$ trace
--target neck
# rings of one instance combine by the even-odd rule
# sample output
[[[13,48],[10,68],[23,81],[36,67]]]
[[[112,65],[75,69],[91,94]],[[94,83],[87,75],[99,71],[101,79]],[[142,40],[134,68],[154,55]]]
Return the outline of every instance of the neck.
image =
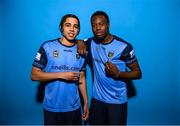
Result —
[[[103,45],[104,44],[110,43],[113,39],[113,36],[110,34],[108,34],[102,41]]]
[[[65,38],[63,37],[64,38],[60,38],[60,42],[64,45],[68,46],[72,46],[76,43],[73,42],[74,40],[71,42]]]

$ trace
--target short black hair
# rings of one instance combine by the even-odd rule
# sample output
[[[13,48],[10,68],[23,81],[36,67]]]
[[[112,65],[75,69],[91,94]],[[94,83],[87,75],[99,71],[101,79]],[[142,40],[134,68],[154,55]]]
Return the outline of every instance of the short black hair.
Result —
[[[59,25],[59,29],[62,34],[63,31],[62,29],[63,25],[64,21],[65,22],[67,18],[72,17],[78,20],[78,24],[79,30],[80,32],[80,21],[78,17],[76,15],[72,14],[67,14],[65,15],[61,18],[61,20]]]
[[[107,13],[106,13],[103,11],[97,11],[93,13],[91,17],[91,21],[92,23],[92,19],[94,16],[101,15],[105,16],[106,20],[107,18],[107,23],[111,22],[109,21],[109,17],[108,17]]]

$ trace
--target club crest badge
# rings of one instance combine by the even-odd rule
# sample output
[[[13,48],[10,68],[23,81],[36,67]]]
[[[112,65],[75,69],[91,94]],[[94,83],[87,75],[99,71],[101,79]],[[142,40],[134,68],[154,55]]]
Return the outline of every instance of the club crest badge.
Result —
[[[114,54],[114,52],[108,52],[108,58],[112,58]]]
[[[57,58],[59,55],[59,54],[58,50],[54,50],[53,53],[53,57]]]

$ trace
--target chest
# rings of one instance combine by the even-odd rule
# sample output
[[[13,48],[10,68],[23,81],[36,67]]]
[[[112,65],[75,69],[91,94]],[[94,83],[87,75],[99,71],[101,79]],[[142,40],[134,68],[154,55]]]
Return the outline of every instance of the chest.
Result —
[[[100,44],[93,42],[91,44],[91,49],[92,57],[97,60],[102,60],[100,61],[105,62],[109,60],[113,61],[114,60],[120,60],[121,55],[125,47],[126,46],[120,43],[114,42],[113,42],[109,44]]]
[[[83,65],[85,59],[80,56],[77,52],[77,47],[75,46],[71,47],[67,47],[59,45],[58,46],[56,45],[57,46],[51,45],[53,46],[49,46],[45,48],[46,50],[47,62],[47,66],[63,66],[74,67],[78,67],[82,66],[82,63]]]

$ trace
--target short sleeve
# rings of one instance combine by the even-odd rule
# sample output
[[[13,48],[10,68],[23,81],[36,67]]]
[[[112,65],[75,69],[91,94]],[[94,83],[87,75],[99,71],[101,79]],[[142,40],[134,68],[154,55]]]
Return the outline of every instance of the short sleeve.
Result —
[[[41,46],[39,50],[36,55],[36,56],[32,65],[35,67],[42,69],[44,69],[47,63],[47,58],[46,53],[43,47]]]
[[[82,71],[86,71],[86,59],[81,70]]]
[[[122,60],[127,64],[130,64],[136,61],[137,60],[135,54],[134,55],[134,50],[132,46],[133,45],[127,44],[126,48],[124,49],[120,58]]]

